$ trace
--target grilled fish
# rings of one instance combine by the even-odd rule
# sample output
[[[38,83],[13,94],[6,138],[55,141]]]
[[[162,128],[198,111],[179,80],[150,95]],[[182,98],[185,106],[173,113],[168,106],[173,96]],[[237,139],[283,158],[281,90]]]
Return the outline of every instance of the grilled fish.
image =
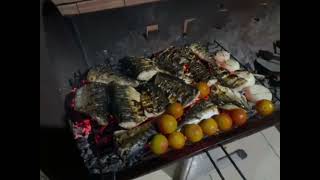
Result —
[[[214,77],[216,77],[219,82],[224,86],[233,89],[240,89],[248,83],[248,80],[241,76],[239,76],[236,74],[232,74],[227,70],[221,67],[215,65],[211,63],[208,64],[210,72],[212,73]]]
[[[155,64],[155,62],[150,59],[146,58],[130,57],[126,57],[119,62],[121,62],[121,66],[124,72],[129,76],[142,81],[147,81],[153,77],[159,70]]]
[[[216,105],[210,101],[201,100],[201,101],[193,106],[186,114],[181,124],[179,124],[179,129],[183,127],[184,125],[189,124],[198,124],[201,120],[210,118],[215,115],[219,114],[218,108],[217,105]]]
[[[185,65],[189,63],[189,59],[186,56],[181,49],[174,47],[170,47],[154,57],[156,64],[160,70],[162,72],[173,75],[174,76],[184,80],[188,84],[192,82],[185,74]]]
[[[124,130],[116,131],[114,134],[114,139],[117,149],[117,151],[120,157],[125,161],[132,158],[138,154],[144,147],[150,138],[152,136],[157,133],[156,129],[152,123],[153,122],[149,121],[139,126],[129,130]]]
[[[130,129],[137,126],[146,120],[146,118],[143,111],[140,100],[140,93],[133,88],[133,87],[126,85],[120,85],[114,82],[113,81],[110,85],[110,97],[111,103],[112,101],[111,108],[112,114],[116,116],[116,117],[119,121],[119,126],[124,128],[126,129]]]
[[[200,93],[196,88],[192,86],[187,84],[182,80],[173,76],[163,73],[159,73],[155,76],[154,83],[155,85],[165,92],[170,102],[171,103],[176,102],[180,102],[184,107],[188,106],[194,102],[198,97]]]
[[[209,53],[205,48],[206,47],[204,47],[198,43],[191,43],[189,47],[193,53],[197,55],[200,59],[204,60],[210,63],[214,63],[214,61],[212,57],[211,57]]]
[[[108,124],[107,117],[109,114],[108,105],[109,101],[108,92],[107,94],[108,89],[106,85],[101,83],[91,83],[85,85],[78,89],[77,89],[75,97],[75,110],[88,114],[94,119],[101,125],[106,125]]]
[[[192,79],[197,82],[203,81],[207,82],[215,80],[216,78],[208,69],[205,65],[200,62],[196,60],[192,60],[194,61],[190,61],[189,67],[189,71]]]
[[[133,87],[135,87],[139,85],[138,81],[135,80],[123,75],[112,71],[111,68],[105,65],[97,65],[89,70],[87,76],[87,80],[90,82],[97,82],[101,83],[108,84],[113,81],[121,85],[129,85]]]
[[[142,108],[144,109],[144,113],[148,118],[157,116],[163,113],[164,112],[166,107],[169,103],[169,101],[165,93],[158,87],[154,84],[149,82],[143,84],[138,87],[138,91],[141,93],[141,100]]]
[[[246,110],[250,110],[250,106],[247,101],[245,97],[238,92],[227,87],[226,87],[219,85],[214,85],[211,89],[211,94],[210,99],[219,106],[222,106],[228,104],[232,104],[236,106],[240,107]]]
[[[233,89],[234,88],[238,88],[242,86],[247,83],[247,80],[234,74],[232,74],[226,69],[222,67],[218,66],[217,62],[211,57],[209,53],[204,47],[197,43],[194,43],[189,46],[193,53],[194,53],[201,59],[207,61],[211,71],[209,72],[212,72],[213,76],[215,76],[222,85]],[[226,58],[230,58],[230,54],[223,53],[229,57],[223,57]],[[236,63],[239,63],[235,61],[233,61]]]

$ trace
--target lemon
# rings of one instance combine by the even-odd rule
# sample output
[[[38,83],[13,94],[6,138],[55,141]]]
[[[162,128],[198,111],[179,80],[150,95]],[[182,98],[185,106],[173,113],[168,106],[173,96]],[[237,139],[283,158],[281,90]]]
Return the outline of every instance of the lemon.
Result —
[[[185,136],[180,132],[174,132],[170,134],[168,138],[169,146],[174,149],[182,149],[184,147],[185,143]]]
[[[167,114],[163,114],[165,115],[162,115],[158,121],[158,127],[161,133],[164,134],[169,134],[173,132],[177,129],[177,123],[176,119],[172,116]]]
[[[203,138],[203,134],[202,130],[200,126],[196,124],[188,124],[184,126],[183,131],[184,134],[189,141],[195,143],[193,142],[197,142],[199,141]]]
[[[179,103],[173,103],[169,105],[167,109],[167,113],[173,116],[177,119],[181,117],[183,115],[184,109],[183,111],[183,106]]]
[[[159,155],[165,153],[168,149],[168,141],[166,137],[164,135],[160,134],[156,134],[152,139],[150,145],[151,151],[155,154]]]
[[[219,132],[218,125],[214,119],[210,118],[211,119],[206,119],[201,121],[199,124],[202,129],[203,133],[209,136],[216,134],[217,134],[218,130]]]

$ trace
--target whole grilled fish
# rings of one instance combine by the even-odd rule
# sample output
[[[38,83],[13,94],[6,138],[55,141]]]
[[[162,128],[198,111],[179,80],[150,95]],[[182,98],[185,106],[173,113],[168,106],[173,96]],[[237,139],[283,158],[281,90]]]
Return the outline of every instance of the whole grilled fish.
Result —
[[[138,90],[141,94],[141,101],[142,107],[144,110],[144,112],[145,116],[149,117],[153,117],[157,116],[161,114],[165,111],[166,106],[169,104],[169,101],[165,93],[158,87],[154,84],[149,82],[142,84],[138,87]]]
[[[202,120],[210,118],[215,115],[219,114],[218,107],[213,103],[211,101],[201,100],[201,101],[193,106],[186,114],[183,120],[179,125],[179,129],[183,127],[184,125],[189,124],[197,124]]]
[[[180,102],[184,107],[188,106],[194,102],[198,97],[200,93],[196,88],[192,86],[187,84],[182,80],[173,76],[163,73],[159,73],[155,76],[154,83],[155,85],[165,92],[168,98],[171,103],[176,102]]]
[[[112,71],[111,68],[105,65],[97,65],[89,70],[87,76],[87,80],[90,82],[97,82],[101,83],[108,84],[113,81],[121,85],[129,85],[133,87],[135,87],[139,85],[138,81],[135,80],[123,75]]]
[[[125,58],[124,58],[120,61],[122,69],[127,75],[136,79],[143,81],[147,81],[153,77],[159,70],[156,65],[155,62],[150,59],[146,58],[131,57],[127,57]]]
[[[120,126],[126,129],[130,129],[137,126],[146,120],[146,118],[143,111],[140,100],[140,94],[137,90],[130,86],[126,85],[120,85],[114,82],[113,82],[111,83],[110,84],[110,97],[111,103],[112,101],[111,108],[112,114],[116,116],[116,117],[119,121],[119,126]]]
[[[152,136],[157,133],[156,129],[152,123],[153,122],[149,121],[139,126],[129,130],[124,130],[116,131],[114,134],[114,141],[116,145],[119,156],[125,161],[137,155],[138,155],[139,151],[141,151],[150,138]]]
[[[214,85],[211,89],[211,94],[210,99],[219,106],[228,105],[232,104],[236,106],[240,107],[246,110],[250,110],[251,109],[245,97],[238,92],[227,87],[226,87],[219,85]]]
[[[88,114],[94,119],[101,125],[107,125],[108,123],[107,118],[109,114],[108,104],[109,102],[108,92],[108,88],[105,84],[99,83],[91,83],[83,86],[78,89],[77,89],[75,97],[75,110]]]

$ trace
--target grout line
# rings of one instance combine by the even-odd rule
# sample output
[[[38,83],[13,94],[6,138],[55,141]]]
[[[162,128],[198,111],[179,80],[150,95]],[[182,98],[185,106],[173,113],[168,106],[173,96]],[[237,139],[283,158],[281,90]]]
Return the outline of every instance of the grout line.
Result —
[[[280,161],[280,156],[276,151],[269,141],[266,137],[261,131],[260,134],[262,134],[262,135],[267,142],[268,146],[270,147],[273,152],[279,159]]]

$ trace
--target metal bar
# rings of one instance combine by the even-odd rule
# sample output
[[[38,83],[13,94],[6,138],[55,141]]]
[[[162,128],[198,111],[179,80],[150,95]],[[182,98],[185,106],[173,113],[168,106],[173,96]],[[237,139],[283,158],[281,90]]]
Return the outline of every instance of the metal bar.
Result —
[[[246,179],[242,172],[241,171],[232,159],[229,155],[229,154],[222,145],[219,144],[219,145],[226,155],[237,171],[242,178],[242,179],[246,180]]]
[[[225,180],[225,179],[220,170],[210,155],[206,149],[205,152],[209,158],[212,164],[218,173],[221,179],[224,180]]]

